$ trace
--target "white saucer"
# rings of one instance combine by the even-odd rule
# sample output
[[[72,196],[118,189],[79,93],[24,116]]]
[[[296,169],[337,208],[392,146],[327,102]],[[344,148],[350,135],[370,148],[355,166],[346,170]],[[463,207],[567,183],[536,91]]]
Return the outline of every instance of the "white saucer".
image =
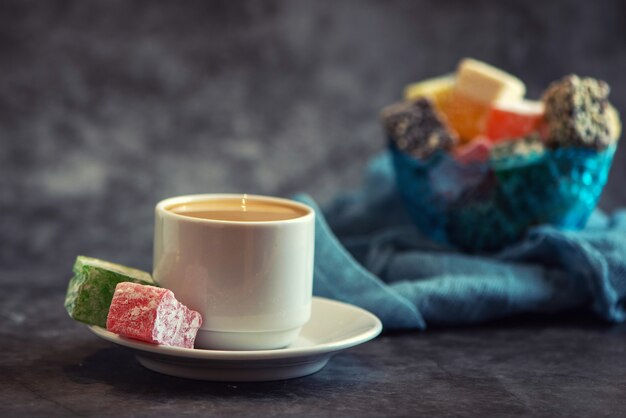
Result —
[[[382,331],[382,324],[376,316],[365,310],[345,303],[323,298],[313,297],[311,320],[302,328],[300,335],[292,345],[283,349],[251,351],[225,351],[182,348],[149,344],[121,337],[98,326],[89,326],[90,330],[103,339],[133,349],[137,359],[144,367],[160,373],[185,378],[216,381],[264,381],[288,379],[309,375],[322,369],[333,355],[341,351],[373,339]]]

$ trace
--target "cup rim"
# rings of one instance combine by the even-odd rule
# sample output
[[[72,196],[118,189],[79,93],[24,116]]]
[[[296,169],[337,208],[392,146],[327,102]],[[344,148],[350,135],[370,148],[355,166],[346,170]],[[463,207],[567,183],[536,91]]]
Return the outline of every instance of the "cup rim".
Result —
[[[155,207],[155,211],[163,216],[184,221],[206,224],[241,225],[272,225],[298,223],[315,218],[315,210],[310,206],[300,202],[291,199],[264,195],[241,193],[206,193],[204,194],[194,194],[175,196],[164,199],[158,202]],[[265,221],[252,221],[222,220],[192,217],[175,213],[168,209],[169,206],[206,200],[222,199],[227,198],[243,198],[243,197],[269,201],[297,207],[306,211],[306,214],[295,218]]]

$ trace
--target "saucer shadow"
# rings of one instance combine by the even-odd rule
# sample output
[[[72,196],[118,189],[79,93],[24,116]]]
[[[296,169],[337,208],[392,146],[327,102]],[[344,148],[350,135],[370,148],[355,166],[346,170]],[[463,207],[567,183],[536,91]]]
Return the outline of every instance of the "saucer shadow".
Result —
[[[215,382],[178,378],[154,372],[141,366],[134,356],[131,350],[119,347],[102,348],[83,358],[79,364],[65,365],[63,371],[69,379],[79,384],[105,383],[120,393],[131,394],[135,397],[153,399],[160,397],[186,399],[216,397],[275,398],[285,398],[297,396],[299,398],[314,398],[330,390],[343,391],[346,396],[362,390],[361,386],[366,383],[352,380],[348,382],[342,372],[343,367],[358,367],[362,360],[350,353],[343,353],[334,357],[324,369],[312,375],[294,379],[265,382]]]

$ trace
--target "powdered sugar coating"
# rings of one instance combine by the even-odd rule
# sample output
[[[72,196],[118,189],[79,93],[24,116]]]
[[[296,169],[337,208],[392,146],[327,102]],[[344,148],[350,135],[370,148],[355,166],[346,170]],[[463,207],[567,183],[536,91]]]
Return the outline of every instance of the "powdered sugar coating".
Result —
[[[164,294],[158,307],[156,313],[155,325],[153,331],[153,339],[160,342],[161,344],[192,348],[198,328],[200,327],[202,321],[201,316],[198,312],[191,310],[176,300],[172,292],[168,291],[169,293]]]
[[[197,312],[191,310],[176,300],[172,290],[125,282],[117,284],[107,319],[107,329],[120,335],[151,343],[189,348],[193,348],[194,341],[198,330],[202,323],[201,315]]]

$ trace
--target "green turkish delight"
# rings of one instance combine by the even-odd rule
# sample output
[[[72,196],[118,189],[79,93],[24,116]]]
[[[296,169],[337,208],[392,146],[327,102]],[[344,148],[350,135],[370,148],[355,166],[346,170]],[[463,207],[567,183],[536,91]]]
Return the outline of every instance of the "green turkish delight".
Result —
[[[70,279],[65,300],[65,308],[73,319],[92,325],[106,327],[106,321],[110,305],[117,284],[123,282],[130,282],[148,285],[157,286],[148,272],[93,258],[82,256],[78,256],[73,267],[74,276]]]

